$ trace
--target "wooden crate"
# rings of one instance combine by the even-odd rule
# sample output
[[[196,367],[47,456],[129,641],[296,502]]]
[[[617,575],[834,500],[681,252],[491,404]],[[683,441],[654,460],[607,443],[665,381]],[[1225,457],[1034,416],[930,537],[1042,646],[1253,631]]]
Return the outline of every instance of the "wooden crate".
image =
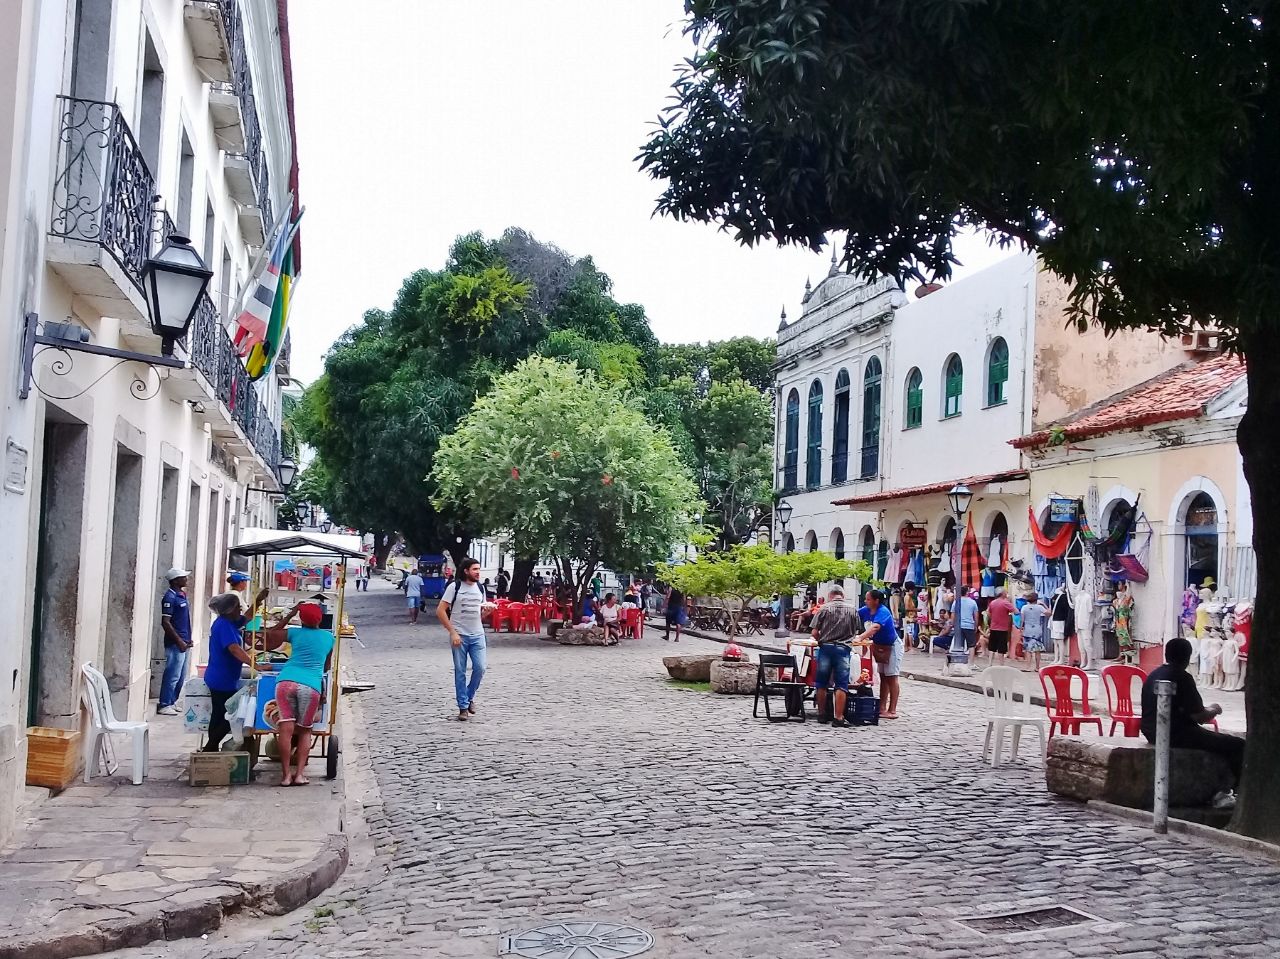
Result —
[[[70,730],[46,727],[28,727],[27,733],[26,785],[41,786],[56,789],[64,789],[74,781],[80,770],[82,760],[81,733],[77,730]]]

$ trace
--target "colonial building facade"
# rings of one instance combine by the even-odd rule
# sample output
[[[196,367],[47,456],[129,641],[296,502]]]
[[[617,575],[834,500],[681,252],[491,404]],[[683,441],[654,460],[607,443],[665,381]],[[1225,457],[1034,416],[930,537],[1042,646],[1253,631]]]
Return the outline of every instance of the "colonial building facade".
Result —
[[[779,327],[776,384],[778,409],[776,431],[777,493],[794,508],[786,532],[774,530],[785,549],[824,550],[846,558],[866,558],[882,577],[889,559],[911,544],[941,545],[956,534],[945,492],[962,480],[975,492],[969,514],[985,556],[994,536],[1010,558],[1029,560],[1032,546],[1027,513],[1030,489],[1026,462],[1009,440],[1031,432],[1042,422],[1088,405],[1184,360],[1180,347],[1142,331],[1107,338],[1099,331],[1067,328],[1066,287],[1030,254],[1018,254],[952,285],[922,287],[909,299],[890,280],[863,281],[831,268],[826,279],[805,294],[801,317]]]
[[[278,215],[298,201],[286,0],[10,0],[0,10],[0,364],[4,372],[0,424],[6,454],[0,521],[10,604],[0,660],[0,839],[23,790],[27,726],[78,727],[82,722],[80,666],[90,660],[107,675],[117,716],[142,719],[157,685],[163,654],[158,605],[168,567],[187,567],[197,662],[205,657],[209,596],[223,588],[227,547],[244,526],[273,526],[284,362],[263,379],[251,382],[229,336],[233,309]],[[161,348],[149,325],[140,268],[174,231],[187,235],[215,274],[185,340],[175,347],[185,367],[173,370],[37,345],[33,363],[23,327],[49,333],[55,323],[75,324],[94,346],[157,354]]]

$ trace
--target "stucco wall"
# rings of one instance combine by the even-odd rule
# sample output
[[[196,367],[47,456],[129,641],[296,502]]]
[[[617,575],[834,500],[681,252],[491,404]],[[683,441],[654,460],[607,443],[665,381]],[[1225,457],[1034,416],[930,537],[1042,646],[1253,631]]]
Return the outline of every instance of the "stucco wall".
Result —
[[[1144,381],[1186,360],[1181,344],[1144,330],[1120,332],[1108,337],[1094,326],[1083,336],[1074,325],[1066,327],[1069,286],[1055,275],[1042,270],[1037,281],[1034,342],[1035,346],[1032,389],[1032,428],[1037,428],[1105,399],[1115,393]]]

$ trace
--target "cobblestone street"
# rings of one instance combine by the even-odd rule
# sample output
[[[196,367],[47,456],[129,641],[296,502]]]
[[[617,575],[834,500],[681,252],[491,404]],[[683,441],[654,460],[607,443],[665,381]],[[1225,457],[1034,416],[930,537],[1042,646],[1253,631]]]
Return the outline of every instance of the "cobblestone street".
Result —
[[[1039,959],[1121,955],[1132,957],[1275,956],[1280,949],[1280,865],[1149,832],[1046,795],[1038,763],[988,768],[979,761],[984,714],[979,696],[924,683],[904,683],[902,720],[875,728],[832,729],[813,723],[768,725],[750,718],[751,701],[672,688],[659,660],[670,648],[655,630],[618,648],[569,648],[529,638],[495,637],[474,722],[454,722],[449,660],[443,630],[404,625],[401,595],[385,587],[352,600],[364,648],[356,650],[356,672],[378,686],[360,700],[381,800],[365,807],[376,856],[311,905],[284,919],[235,923],[216,940],[166,944],[130,951],[128,956],[492,957],[502,936],[563,918],[627,922],[654,934],[651,957],[959,957],[1035,955]],[[1055,929],[984,935],[954,920],[1048,904],[1075,907],[1098,921]],[[686,639],[679,652],[718,651],[718,644]]]

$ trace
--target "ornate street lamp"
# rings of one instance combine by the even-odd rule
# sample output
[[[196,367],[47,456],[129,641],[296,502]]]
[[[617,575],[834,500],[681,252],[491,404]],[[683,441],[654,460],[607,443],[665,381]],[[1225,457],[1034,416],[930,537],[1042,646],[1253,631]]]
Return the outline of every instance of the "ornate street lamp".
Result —
[[[790,632],[788,624],[791,602],[791,596],[784,591],[779,597],[779,614],[778,621],[775,631],[775,638],[790,638]],[[784,499],[780,499],[774,508],[774,513],[781,527],[781,531],[775,548],[781,548],[786,536],[786,529],[794,511],[792,505]]]
[[[161,355],[172,356],[174,342],[185,336],[213,274],[186,236],[174,232],[167,237],[160,251],[146,261],[140,273],[153,332],[161,338]]]
[[[279,462],[276,469],[277,477],[282,488],[288,490],[293,485],[297,472],[297,467],[292,458],[286,455]]]
[[[319,524],[320,533],[327,534],[331,531],[333,523],[330,520],[326,519]]]
[[[968,664],[968,649],[961,630],[960,564],[963,552],[964,518],[972,499],[972,492],[964,483],[957,483],[947,494],[952,509],[956,516],[956,560],[953,564],[954,575],[956,582],[952,604],[952,640],[948,653],[948,662],[951,666]]]

